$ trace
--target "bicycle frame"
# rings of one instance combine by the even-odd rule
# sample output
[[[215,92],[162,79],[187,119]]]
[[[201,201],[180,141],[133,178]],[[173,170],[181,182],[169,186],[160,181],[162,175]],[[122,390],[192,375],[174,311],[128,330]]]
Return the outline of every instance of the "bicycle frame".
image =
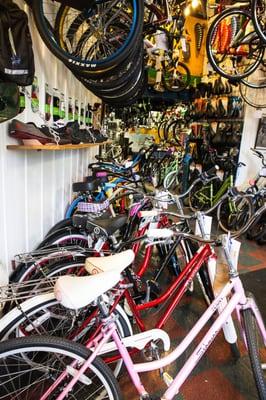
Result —
[[[150,301],[142,304],[136,304],[128,289],[123,290],[116,298],[111,307],[110,312],[114,310],[123,297],[126,299],[138,326],[141,332],[147,331],[145,324],[141,317],[140,312],[146,309],[152,308],[164,303],[169,304],[163,314],[154,325],[154,328],[161,329],[165,324],[170,316],[181,300],[188,287],[203,264],[205,262],[214,254],[212,249],[208,244],[199,249],[180,274],[163,294],[155,300]],[[79,329],[69,338],[73,340],[74,337],[79,335],[80,332],[88,326],[91,320],[96,317],[98,310],[95,310],[82,324]],[[94,343],[102,327],[101,323],[96,329],[94,333],[87,342],[87,346],[91,348],[91,343]],[[111,357],[105,356],[105,363],[113,362],[121,357],[116,355]],[[146,263],[146,268],[148,267],[148,263]],[[142,273],[145,272],[143,268]]]
[[[218,191],[214,196],[213,191],[213,183],[209,184],[211,185],[203,186],[202,190],[203,189],[210,188],[210,196],[206,195],[206,194],[201,192],[200,188],[198,197],[207,204],[208,204],[212,207],[217,203],[230,187],[233,187],[233,174],[230,174],[223,182],[222,186],[221,186]]]
[[[181,356],[191,344],[207,323],[216,313],[221,304],[225,303],[227,296],[231,295],[230,299],[225,306],[206,333],[191,355],[180,370],[161,398],[161,400],[172,400],[175,395],[179,393],[181,387],[190,374],[203,356],[218,334],[229,317],[236,311],[242,330],[242,335],[245,342],[245,336],[242,324],[240,311],[250,308],[255,316],[266,346],[266,330],[260,313],[254,300],[246,297],[241,281],[238,275],[234,275],[224,287],[215,299],[186,336],[176,348],[169,354],[165,357],[159,360],[144,363],[134,364],[127,349],[121,340],[116,330],[116,326],[111,317],[102,330],[99,336],[94,340],[93,345],[94,349],[91,355],[77,372],[73,378],[58,397],[57,400],[63,400],[68,393],[84,372],[89,368],[91,363],[100,352],[104,345],[112,338],[124,362],[130,377],[138,393],[143,399],[149,395],[141,381],[139,373],[156,370],[164,367],[173,362]],[[40,399],[45,400],[53,390],[68,374],[66,369]],[[73,362],[71,366],[75,366],[77,362]],[[93,346],[87,345],[88,348]]]

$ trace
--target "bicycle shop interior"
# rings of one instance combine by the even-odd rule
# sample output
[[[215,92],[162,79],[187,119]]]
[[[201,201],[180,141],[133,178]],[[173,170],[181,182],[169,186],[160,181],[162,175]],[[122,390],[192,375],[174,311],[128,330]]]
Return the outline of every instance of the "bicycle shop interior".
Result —
[[[7,400],[82,399],[167,400],[266,400],[266,336],[262,320],[266,318],[266,0],[0,0],[0,244],[0,398]],[[170,365],[167,361],[179,347],[184,349]],[[196,335],[197,328],[212,309],[212,314]],[[86,366],[82,358],[97,357]],[[240,292],[238,302],[234,309],[229,307]],[[147,369],[142,364],[150,363],[159,367]],[[127,350],[122,352],[118,343],[120,339]],[[139,373],[141,381],[134,374],[134,364]],[[100,345],[108,335],[110,342]]]

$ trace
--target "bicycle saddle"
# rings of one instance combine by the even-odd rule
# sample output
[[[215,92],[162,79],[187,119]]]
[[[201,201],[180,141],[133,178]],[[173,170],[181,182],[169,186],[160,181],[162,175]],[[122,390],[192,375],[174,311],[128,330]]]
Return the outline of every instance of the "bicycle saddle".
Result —
[[[133,262],[135,258],[135,253],[130,249],[117,254],[103,257],[87,257],[85,263],[85,267],[86,271],[90,274],[96,274],[109,271],[114,270],[120,273],[128,266]]]
[[[111,218],[104,218],[100,217],[93,220],[89,220],[87,215],[83,216],[86,218],[87,217],[86,227],[86,231],[89,233],[102,234],[106,236],[108,236],[112,235],[118,230],[125,226],[127,222],[127,216],[125,215],[118,216]]]
[[[99,274],[81,277],[67,276],[63,276],[58,279],[55,285],[54,289],[54,293],[56,298],[64,307],[75,310],[86,306],[95,300],[100,296],[113,287],[119,282],[120,278],[120,272],[113,270]]]
[[[72,184],[72,188],[73,192],[92,192],[97,190],[101,183],[99,179],[97,179],[93,178],[92,180],[85,182],[77,182]]]

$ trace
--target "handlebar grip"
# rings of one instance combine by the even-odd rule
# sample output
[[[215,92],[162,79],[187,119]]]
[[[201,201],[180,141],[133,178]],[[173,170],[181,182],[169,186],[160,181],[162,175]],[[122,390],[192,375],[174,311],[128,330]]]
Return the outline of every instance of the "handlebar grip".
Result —
[[[159,229],[154,228],[152,229],[148,229],[147,233],[146,233],[148,238],[153,239],[169,238],[173,236],[174,234],[174,232],[170,229],[165,228]]]

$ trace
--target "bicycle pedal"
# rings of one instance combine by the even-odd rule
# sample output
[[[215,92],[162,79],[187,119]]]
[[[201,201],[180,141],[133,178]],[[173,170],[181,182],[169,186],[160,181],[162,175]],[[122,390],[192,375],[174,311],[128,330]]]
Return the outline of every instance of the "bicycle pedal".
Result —
[[[163,379],[165,383],[167,386],[168,387],[172,384],[173,380],[172,376],[167,373],[168,372],[163,372]]]

